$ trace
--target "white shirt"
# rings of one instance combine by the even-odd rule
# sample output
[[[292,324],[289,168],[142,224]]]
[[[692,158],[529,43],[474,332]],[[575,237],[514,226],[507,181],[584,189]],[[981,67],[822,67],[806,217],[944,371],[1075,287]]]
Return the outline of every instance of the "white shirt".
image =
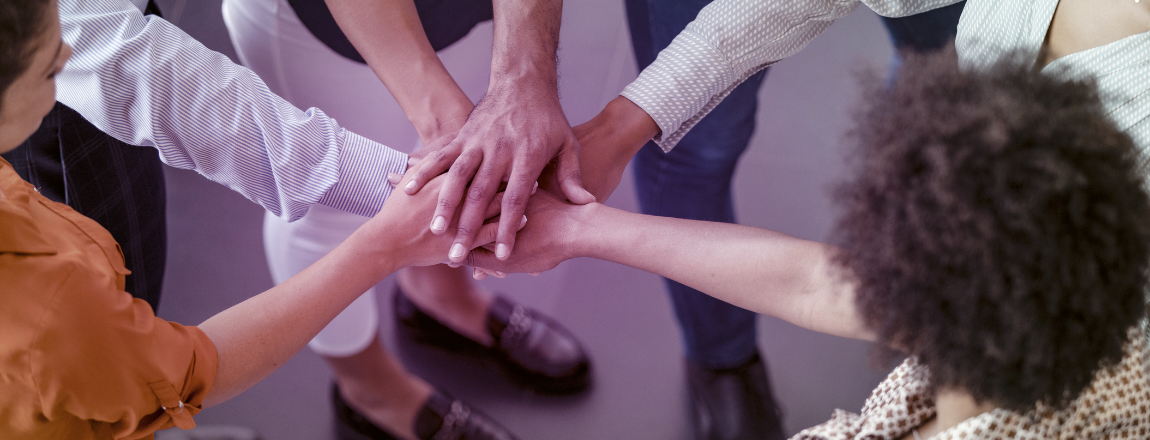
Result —
[[[290,221],[302,217],[314,203],[365,216],[375,215],[392,189],[385,179],[388,172],[402,173],[406,167],[407,155],[345,130],[316,107],[303,112],[270,91],[257,75],[197,42],[175,26],[154,16],[145,17],[128,0],[59,0],[63,39],[73,47],[73,56],[57,79],[57,100],[74,109],[102,131],[128,144],[156,147],[166,165],[195,171],[240,193],[272,213]]]
[[[887,17],[911,15],[959,2],[950,0],[717,0],[702,10],[698,16],[622,94],[642,108],[655,120],[662,133],[654,140],[667,152],[703,117],[747,77],[780,60],[797,52],[835,20],[851,12],[862,2]],[[1132,136],[1140,149],[1150,148],[1150,34],[1144,33],[1107,45],[1061,58],[1044,68],[1044,72],[1078,78],[1096,78],[1111,117]],[[968,0],[960,22],[955,44],[963,66],[982,67],[992,63],[1011,50],[1021,49],[1037,57],[1058,0]]]

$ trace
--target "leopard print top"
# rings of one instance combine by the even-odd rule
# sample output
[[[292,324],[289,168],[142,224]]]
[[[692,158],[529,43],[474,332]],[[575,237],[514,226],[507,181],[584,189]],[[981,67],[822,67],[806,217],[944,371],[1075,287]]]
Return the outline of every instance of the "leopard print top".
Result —
[[[971,418],[934,436],[931,440],[995,440],[1018,439],[1028,440],[1127,439],[1150,439],[1150,354],[1146,340],[1139,328],[1132,328],[1123,359],[1116,366],[1097,371],[1091,384],[1066,408],[1059,410],[1038,408],[1024,414],[1002,409],[997,409]],[[901,438],[936,414],[930,387],[930,372],[912,357],[903,362],[873,391],[859,415],[836,409],[829,421],[798,433],[792,440],[891,440]]]

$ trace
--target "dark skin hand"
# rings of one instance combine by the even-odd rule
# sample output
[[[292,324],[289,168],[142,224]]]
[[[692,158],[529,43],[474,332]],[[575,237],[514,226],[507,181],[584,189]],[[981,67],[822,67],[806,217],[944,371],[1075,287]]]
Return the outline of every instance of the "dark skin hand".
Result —
[[[455,264],[463,261],[483,220],[483,209],[504,183],[506,188],[495,251],[500,258],[507,259],[515,245],[517,221],[525,211],[530,195],[546,166],[553,161],[559,186],[568,200],[580,204],[593,202],[595,198],[583,188],[579,167],[579,143],[559,105],[555,57],[562,4],[557,0],[509,0],[495,3],[495,32],[491,83],[487,94],[471,113],[467,121],[454,139],[441,145],[437,142],[418,154],[426,156],[408,172],[411,184],[404,186],[405,193],[414,194],[431,178],[447,171],[447,180],[440,194],[438,207],[431,220],[431,230],[437,234],[447,232],[457,209],[461,205],[454,246],[449,256]]]

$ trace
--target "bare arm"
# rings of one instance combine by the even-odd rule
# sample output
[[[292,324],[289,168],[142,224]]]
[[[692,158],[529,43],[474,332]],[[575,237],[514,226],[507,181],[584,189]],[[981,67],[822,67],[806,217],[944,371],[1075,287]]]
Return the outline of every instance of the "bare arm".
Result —
[[[867,330],[855,308],[853,287],[832,262],[834,247],[800,239],[764,229],[738,225],[677,219],[636,214],[596,204],[577,206],[565,204],[549,194],[540,192],[532,200],[527,227],[520,232],[520,249],[511,259],[501,262],[482,249],[472,251],[469,263],[479,267],[507,272],[537,272],[550,269],[563,260],[576,257],[591,257],[619,263],[667,277],[739,307],[780,318],[810,330],[856,339],[873,340],[873,333]]]
[[[377,215],[330,253],[287,281],[205,320],[199,327],[212,341],[218,353],[218,366],[215,381],[205,401],[205,407],[226,401],[254,385],[287,361],[349,304],[381,279],[404,266],[436,264],[445,261],[451,238],[430,234],[421,214],[431,214],[442,178],[431,183],[430,190],[416,196],[394,192]],[[481,230],[478,243],[494,240],[494,226]]]
[[[474,106],[444,67],[428,40],[412,0],[325,0],[340,28],[395,98],[418,132],[425,145],[431,145],[438,140],[444,143],[452,139],[467,119]]]

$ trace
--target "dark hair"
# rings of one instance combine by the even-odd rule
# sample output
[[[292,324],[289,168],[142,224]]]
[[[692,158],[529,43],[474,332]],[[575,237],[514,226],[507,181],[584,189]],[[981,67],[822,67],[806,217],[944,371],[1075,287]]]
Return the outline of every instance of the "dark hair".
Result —
[[[864,320],[886,345],[881,355],[905,349],[931,370],[934,386],[967,391],[978,401],[1013,410],[1028,410],[1040,403],[1062,408],[1088,385],[1097,369],[1119,361],[1128,331],[1146,312],[1147,265],[1150,259],[1150,204],[1144,186],[1142,160],[1131,139],[1107,118],[1093,82],[1061,80],[1036,72],[1032,63],[1013,55],[988,70],[974,72],[961,70],[952,48],[934,56],[909,58],[896,83],[888,88],[873,80],[851,136],[858,140],[857,177],[836,192],[844,212],[834,238],[843,247],[837,261],[857,283],[857,304]]]
[[[11,85],[28,67],[42,37],[43,33],[50,23],[47,16],[50,10],[51,0],[2,0],[0,4],[0,96],[1,98]]]

